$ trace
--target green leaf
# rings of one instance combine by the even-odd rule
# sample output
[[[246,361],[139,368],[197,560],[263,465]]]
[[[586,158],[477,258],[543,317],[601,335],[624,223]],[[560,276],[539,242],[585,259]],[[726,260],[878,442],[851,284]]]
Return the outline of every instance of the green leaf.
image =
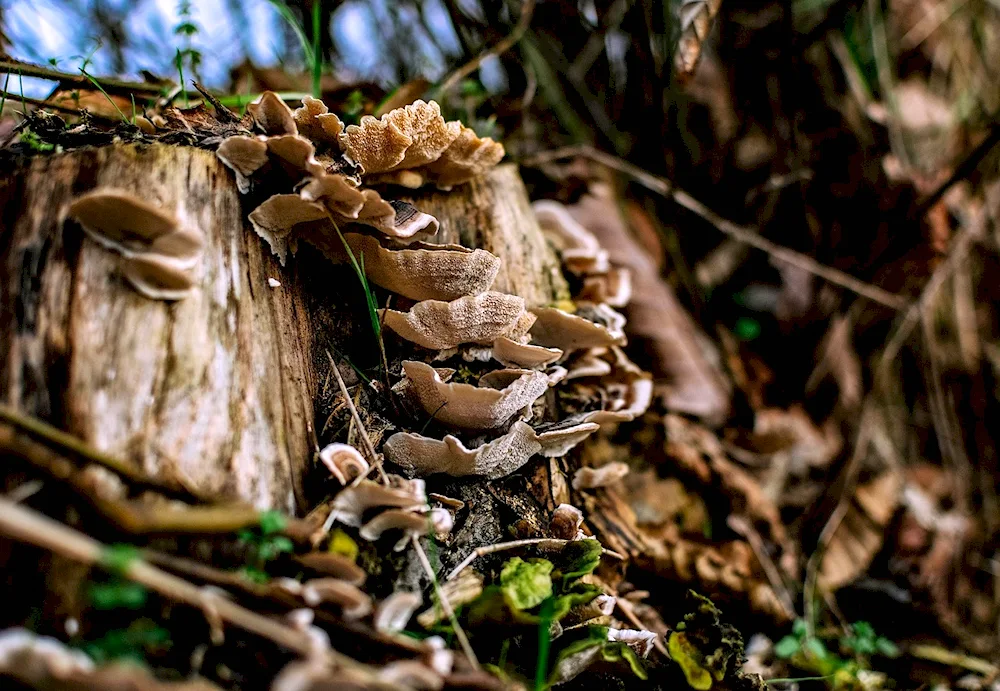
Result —
[[[199,31],[199,27],[192,22],[187,21],[179,24],[174,28],[175,35],[180,35],[191,36],[196,35]]]
[[[792,635],[783,637],[775,646],[774,651],[775,655],[781,659],[789,659],[799,651],[801,647],[801,642],[799,638]]]
[[[259,517],[259,524],[262,534],[269,535],[282,532],[286,528],[287,523],[282,513],[278,511],[270,510],[261,513]]]
[[[792,628],[793,633],[796,637],[800,638],[804,638],[807,632],[808,628],[805,620],[800,618],[794,621]]]
[[[825,659],[831,656],[823,642],[817,638],[813,637],[805,640],[802,645],[802,649],[818,659]]]
[[[734,332],[738,339],[745,341],[752,341],[759,337],[761,332],[761,328],[760,324],[757,320],[747,317],[740,317],[737,321],[734,327]]]
[[[100,565],[108,571],[116,575],[123,575],[133,562],[139,559],[139,552],[134,546],[127,544],[113,544],[104,549],[100,557]]]
[[[888,639],[880,636],[875,640],[875,648],[878,653],[886,657],[895,658],[899,656],[901,652],[899,648],[895,643]]]
[[[626,644],[619,642],[610,642],[602,647],[601,654],[605,661],[612,662],[625,661],[629,666],[635,676],[642,680],[646,680],[649,677],[636,652]]]
[[[146,604],[148,592],[142,585],[131,582],[111,582],[113,583],[92,584],[89,589],[89,598],[93,607],[98,610],[109,610],[122,608],[129,609],[139,609]]]
[[[500,588],[506,602],[513,610],[525,610],[534,608],[552,595],[552,584],[551,573],[553,569],[553,564],[547,560],[541,559],[525,562],[519,557],[513,557],[503,567],[500,577]]]
[[[602,548],[600,542],[595,539],[572,540],[562,549],[556,560],[559,566],[558,571],[561,575],[562,586],[564,590],[574,581],[593,572],[599,564]]]

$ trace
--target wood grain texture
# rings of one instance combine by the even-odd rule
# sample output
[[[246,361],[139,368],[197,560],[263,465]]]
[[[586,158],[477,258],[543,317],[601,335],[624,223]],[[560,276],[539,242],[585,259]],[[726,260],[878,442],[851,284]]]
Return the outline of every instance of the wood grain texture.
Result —
[[[310,324],[294,272],[284,271],[281,288],[270,289],[267,279],[280,273],[277,264],[256,236],[246,231],[234,180],[210,152],[190,148],[158,146],[116,146],[35,158],[0,178],[0,400],[48,421],[104,451],[132,460],[153,475],[174,477],[207,494],[241,497],[259,506],[295,511],[301,493],[301,478],[314,446]],[[150,300],[140,295],[121,278],[116,256],[86,237],[77,223],[65,217],[67,205],[76,195],[101,186],[122,189],[157,204],[205,232],[206,250],[197,275],[200,288],[193,296],[176,303]]]

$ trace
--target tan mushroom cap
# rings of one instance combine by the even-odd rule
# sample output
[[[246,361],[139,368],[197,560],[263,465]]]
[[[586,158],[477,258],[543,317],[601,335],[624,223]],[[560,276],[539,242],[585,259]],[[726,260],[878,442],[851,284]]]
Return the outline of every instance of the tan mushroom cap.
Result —
[[[238,188],[241,193],[246,194],[250,188],[250,179],[252,175],[266,164],[268,160],[266,143],[255,138],[237,135],[225,139],[216,151],[217,157],[235,173]]]
[[[265,91],[259,98],[247,105],[247,110],[256,123],[267,135],[274,136],[297,133],[297,128],[292,110],[277,94],[271,91]]]
[[[504,336],[494,340],[492,348],[492,357],[504,365],[508,367],[543,368],[559,360],[563,355],[563,351],[557,348],[546,348],[542,346],[521,343],[513,339]]]
[[[364,206],[371,197],[366,197],[363,191],[358,189],[347,176],[335,174],[324,174],[313,178],[300,190],[300,195],[305,201],[321,203],[334,214],[347,219],[357,219]]]
[[[460,134],[460,123],[445,123],[437,103],[418,100],[412,104],[392,110],[378,119],[371,116],[363,116],[359,125],[350,125],[340,137],[340,144],[345,153],[369,175],[416,167],[437,160]]]
[[[584,421],[602,424],[629,422],[644,414],[651,404],[654,386],[652,379],[647,376],[636,378],[626,384],[622,384],[623,394],[608,410],[603,410],[586,413]]]
[[[486,173],[490,169],[500,162],[505,153],[503,146],[489,138],[479,138],[472,129],[462,125],[460,134],[442,154],[439,158],[423,167],[427,178],[435,182],[438,187],[446,190],[456,185],[467,182]]]
[[[395,634],[403,630],[413,615],[423,602],[423,598],[419,593],[404,591],[395,591],[378,605],[373,619],[373,623],[376,630],[382,633]]]
[[[338,136],[344,131],[344,124],[336,114],[330,113],[326,105],[320,100],[306,95],[302,100],[302,106],[293,112],[293,117],[299,133],[318,143],[328,144],[339,150]]]
[[[177,301],[190,296],[193,292],[195,284],[187,264],[165,255],[154,253],[145,253],[123,257],[121,268],[123,275],[138,292],[151,299],[167,301]]]
[[[385,222],[383,215],[367,217],[365,213],[367,206],[362,211],[358,218],[357,222],[372,226],[389,237],[402,242],[411,242],[435,234],[439,228],[439,222],[434,216],[420,211],[407,202],[396,200],[391,200],[387,203],[392,207],[394,214],[390,223]]]
[[[173,259],[179,268],[189,269],[194,267],[201,257],[204,249],[205,241],[200,231],[184,228],[180,228],[173,232],[159,237],[153,241],[149,248],[149,253],[158,254]]]
[[[549,384],[547,376],[543,373],[533,370],[516,370],[513,381],[503,381],[504,389],[490,388],[490,381],[485,382],[486,386],[445,383],[434,368],[422,362],[405,360],[402,364],[408,381],[408,389],[426,412],[440,422],[460,428],[482,430],[498,428],[544,394]]]
[[[612,363],[605,359],[609,349],[603,347],[590,348],[581,353],[568,364],[567,381],[586,377],[602,377],[611,373],[613,368]]]
[[[538,200],[531,205],[543,232],[559,249],[565,268],[578,275],[589,273],[603,273],[609,270],[608,252],[602,248],[597,238],[588,230],[573,218],[563,204],[552,200]]]
[[[553,511],[550,522],[550,529],[554,537],[561,539],[572,540],[578,539],[583,536],[580,530],[584,519],[582,511],[578,508],[569,504],[562,503]]]
[[[449,434],[441,441],[413,433],[395,433],[384,444],[384,452],[389,460],[411,472],[421,476],[442,473],[457,477],[479,475],[491,480],[503,477],[517,470],[541,449],[532,427],[518,420],[505,435],[473,449],[468,448],[457,438]]]
[[[544,457],[560,457],[565,455],[572,449],[600,428],[600,424],[594,421],[578,420],[566,420],[542,427],[536,430],[536,437],[542,448],[540,454]]]
[[[377,507],[409,509],[409,510],[421,508],[426,504],[426,496],[422,482],[417,480],[402,482],[406,485],[396,487],[383,485],[364,479],[359,484],[345,488],[334,499],[332,510],[338,512],[338,520],[352,527],[361,527],[364,512]]]
[[[307,604],[314,607],[320,603],[329,602],[340,606],[344,617],[349,620],[360,619],[371,613],[373,608],[371,597],[352,584],[336,578],[317,578],[303,582],[303,598]]]
[[[295,557],[295,561],[308,568],[327,576],[348,582],[354,585],[359,586],[363,584],[367,577],[367,573],[350,558],[344,555],[333,552],[324,551],[322,552],[309,552]]]
[[[533,321],[530,313],[526,312],[523,298],[491,291],[450,301],[426,300],[417,303],[407,313],[391,310],[379,310],[385,324],[403,338],[430,350],[443,350],[456,347],[463,343],[491,343],[499,337],[515,335]]]
[[[624,344],[626,339],[621,328],[625,319],[609,308],[605,309],[621,318],[620,322],[616,320],[609,327],[578,315],[552,307],[541,307],[530,310],[536,315],[536,320],[530,331],[532,340],[539,345],[559,348],[567,352],[575,349],[599,347]],[[601,317],[607,312],[602,310]]]
[[[632,288],[631,271],[626,268],[609,268],[606,273],[584,277],[583,286],[579,295],[579,299],[599,303],[604,303],[612,307],[625,307],[632,298]]]
[[[268,153],[291,168],[315,176],[320,176],[325,174],[324,166],[315,158],[315,147],[311,141],[297,134],[285,134],[267,138],[266,143]]]
[[[573,474],[572,487],[577,490],[592,489],[608,486],[624,478],[629,473],[629,467],[625,462],[615,461],[597,468],[591,467],[581,467]]]
[[[330,472],[342,485],[346,485],[354,479],[366,473],[369,469],[369,465],[357,449],[347,444],[339,443],[333,443],[324,447],[319,453],[320,460]]]
[[[414,300],[438,300],[447,301],[484,292],[491,286],[500,268],[500,259],[483,249],[472,250],[458,245],[433,245],[417,243],[396,248],[386,248],[376,238],[366,235],[349,233],[345,237],[355,256],[364,255],[365,271],[370,281],[390,291]]]
[[[279,258],[281,265],[285,263],[289,246],[289,237],[295,225],[329,218],[325,209],[321,204],[306,201],[297,194],[278,194],[267,199],[248,216],[254,230],[270,245],[272,252]]]
[[[406,548],[411,536],[420,536],[425,535],[431,530],[439,537],[446,536],[451,530],[453,526],[451,515],[446,509],[436,508],[426,514],[396,509],[389,509],[380,513],[362,526],[359,532],[360,537],[371,542],[378,540],[386,531],[395,530],[402,530],[405,535],[395,544],[394,551],[400,551]]]
[[[101,188],[76,197],[69,206],[68,214],[76,220],[90,237],[104,247],[126,255],[146,252],[157,238],[175,232],[179,226],[178,220],[158,207],[124,190]]]

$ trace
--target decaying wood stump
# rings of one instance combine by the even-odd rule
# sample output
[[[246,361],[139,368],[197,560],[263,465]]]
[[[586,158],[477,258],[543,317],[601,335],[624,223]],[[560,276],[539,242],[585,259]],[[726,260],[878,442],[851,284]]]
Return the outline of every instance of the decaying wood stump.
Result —
[[[319,389],[330,399],[328,347],[343,351],[346,341],[368,328],[363,306],[335,300],[356,281],[346,266],[334,267],[307,248],[281,268],[265,244],[248,228],[233,178],[210,151],[156,145],[147,147],[115,146],[35,158],[0,178],[0,256],[4,268],[0,291],[0,400],[67,431],[103,451],[128,459],[154,476],[181,481],[206,494],[244,498],[257,505],[300,513],[306,509],[302,485],[326,414]],[[436,240],[489,249],[504,261],[494,289],[522,295],[530,305],[546,304],[567,294],[556,256],[541,235],[516,168],[510,164],[449,193],[420,193],[413,201],[442,223]],[[117,257],[91,240],[65,212],[75,196],[98,187],[114,187],[154,202],[205,232],[206,246],[195,295],[175,303],[147,299],[131,288],[117,271]]]

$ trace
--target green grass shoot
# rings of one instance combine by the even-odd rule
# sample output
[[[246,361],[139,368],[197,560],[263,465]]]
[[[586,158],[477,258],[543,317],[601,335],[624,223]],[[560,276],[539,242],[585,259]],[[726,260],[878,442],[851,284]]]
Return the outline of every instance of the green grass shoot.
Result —
[[[540,619],[538,626],[538,651],[536,661],[535,680],[534,687],[535,691],[543,691],[547,686],[549,653],[551,644],[551,629],[553,605],[554,599],[550,597],[543,602],[539,613]]]
[[[312,77],[312,94],[314,98],[320,99],[322,95],[321,83],[323,63],[321,55],[320,42],[321,44],[321,13],[322,5],[321,0],[313,0],[312,7],[312,53],[313,59],[311,67]]]
[[[87,72],[85,66],[81,65],[80,70],[81,74],[91,82],[105,97],[118,113],[124,123],[128,124],[129,120],[114,101],[105,90],[98,80]]]

